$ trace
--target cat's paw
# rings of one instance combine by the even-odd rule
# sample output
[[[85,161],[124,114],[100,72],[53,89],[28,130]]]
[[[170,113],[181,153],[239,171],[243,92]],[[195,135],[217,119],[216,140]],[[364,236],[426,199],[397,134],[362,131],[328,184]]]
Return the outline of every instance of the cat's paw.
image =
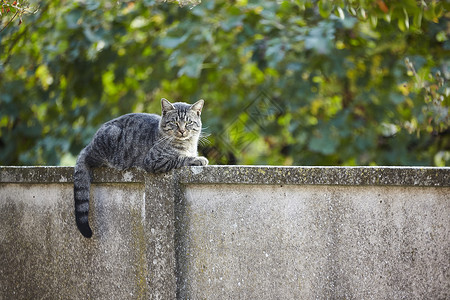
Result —
[[[208,159],[202,156],[198,157],[196,157],[191,161],[189,165],[192,166],[204,166],[208,165],[209,162]]]

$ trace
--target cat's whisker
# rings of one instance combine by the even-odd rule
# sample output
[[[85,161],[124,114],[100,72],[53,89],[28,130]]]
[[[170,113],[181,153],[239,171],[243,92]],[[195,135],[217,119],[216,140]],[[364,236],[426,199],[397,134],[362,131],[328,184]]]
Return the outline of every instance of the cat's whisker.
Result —
[[[171,136],[166,136],[164,137],[163,137],[156,141],[154,145],[153,145],[151,149],[155,148],[157,146],[161,145],[166,146],[170,144],[175,138]]]
[[[208,136],[201,136],[199,140],[199,144],[202,146],[206,146],[211,144],[211,141],[206,137]],[[208,135],[209,137],[209,134]]]
[[[200,138],[205,137],[207,137],[211,135],[208,131],[207,133],[207,129],[210,127],[202,127],[201,133],[200,134]]]

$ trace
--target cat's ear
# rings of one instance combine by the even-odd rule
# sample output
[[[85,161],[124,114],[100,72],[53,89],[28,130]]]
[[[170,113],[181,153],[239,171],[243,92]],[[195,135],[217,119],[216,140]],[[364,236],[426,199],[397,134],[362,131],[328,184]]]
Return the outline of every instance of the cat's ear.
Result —
[[[176,109],[175,108],[167,99],[163,98],[162,97],[161,102],[162,115],[165,115],[168,111],[172,110]]]
[[[204,100],[202,99],[198,101],[191,105],[190,109],[197,113],[198,116],[202,115],[201,114],[202,109],[204,104]]]

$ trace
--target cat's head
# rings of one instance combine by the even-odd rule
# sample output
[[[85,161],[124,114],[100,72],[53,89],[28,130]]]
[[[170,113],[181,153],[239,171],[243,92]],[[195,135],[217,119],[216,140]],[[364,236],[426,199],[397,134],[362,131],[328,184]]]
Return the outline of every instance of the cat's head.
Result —
[[[189,104],[181,102],[173,103],[169,102],[167,99],[163,98],[161,102],[162,111],[160,125],[161,131],[166,135],[181,140],[186,140],[194,137],[198,137],[200,134],[202,126],[201,119],[201,112],[204,104],[204,100],[200,100],[193,104]]]

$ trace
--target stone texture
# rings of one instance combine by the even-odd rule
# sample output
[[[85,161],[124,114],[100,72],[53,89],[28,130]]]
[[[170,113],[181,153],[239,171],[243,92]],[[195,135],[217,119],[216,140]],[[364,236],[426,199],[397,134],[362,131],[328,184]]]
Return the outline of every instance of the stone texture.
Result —
[[[175,183],[172,172],[168,174],[163,174],[147,176],[145,181],[146,185],[145,193],[146,205],[145,213],[147,222],[146,235],[146,240],[142,241],[147,247],[147,259],[150,264],[149,269],[149,274],[148,285],[152,290],[152,295],[151,299],[175,299],[176,295],[176,284],[175,269],[174,212]]]
[[[450,168],[416,167],[286,167],[264,166],[210,166],[206,167],[194,167],[178,170],[180,183],[188,184],[219,183],[254,184],[288,184],[335,185],[389,185],[412,186],[450,186]]]
[[[0,299],[173,299],[175,295],[175,271],[173,236],[173,196],[162,197],[166,192],[167,184],[151,185],[144,181],[143,171],[131,170],[122,172],[106,169],[95,170],[93,184],[91,190],[91,206],[90,223],[94,232],[93,239],[85,239],[76,228],[73,210],[73,189],[72,178],[73,168],[2,168],[0,172],[1,181],[0,186]],[[156,176],[149,176],[149,183],[153,180],[164,181]],[[150,187],[152,193],[147,192]]]
[[[252,185],[187,185],[185,192],[187,198],[179,205],[183,206],[183,234],[178,251],[179,265],[179,295],[182,299],[448,299],[450,295],[449,267],[450,263],[450,213],[449,188],[345,186]]]
[[[0,299],[293,299],[444,299],[449,298],[450,284],[450,168],[374,167],[311,167],[209,166],[185,168],[167,174],[153,175],[134,169],[121,172],[104,168],[94,170],[91,198],[91,222],[94,232],[94,239],[85,239],[78,232],[74,222],[72,174],[73,167],[0,167]]]
[[[142,225],[141,213],[143,201],[143,186],[138,184],[94,185],[91,194],[92,205],[91,224],[96,235],[93,239],[85,239],[78,232],[74,223],[73,206],[73,188],[71,184],[8,184],[0,186],[0,299],[111,299],[144,298],[147,288],[141,289],[140,281],[145,277],[145,263],[142,264],[142,253],[147,250],[135,242],[143,232],[139,229]]]

